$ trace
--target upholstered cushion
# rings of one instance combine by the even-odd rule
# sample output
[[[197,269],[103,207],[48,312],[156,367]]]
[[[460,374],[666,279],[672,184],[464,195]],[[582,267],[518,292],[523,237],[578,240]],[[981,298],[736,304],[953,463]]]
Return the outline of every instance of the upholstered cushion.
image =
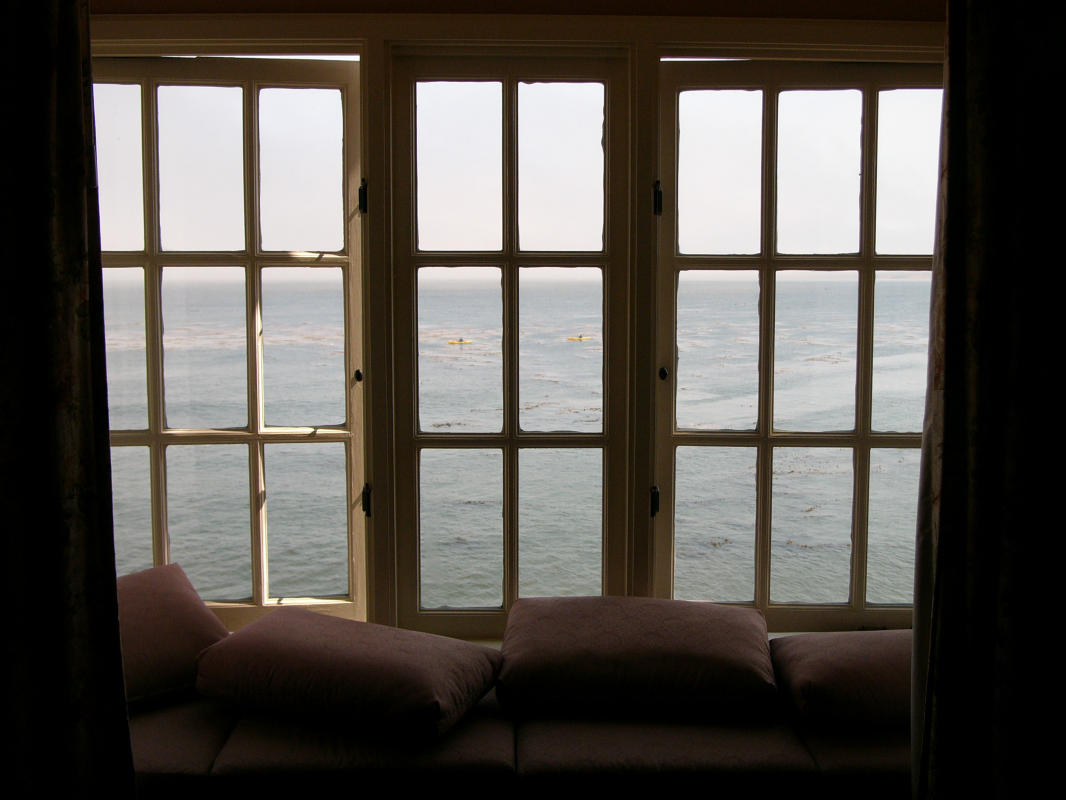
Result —
[[[127,699],[136,701],[193,687],[196,677],[196,660],[200,651],[227,636],[227,629],[201,600],[180,566],[171,564],[120,577],[117,581],[117,590],[120,630]]]
[[[527,716],[595,714],[625,717],[635,714],[671,717],[743,714],[750,716],[768,708],[777,697],[764,618],[756,610],[704,603],[634,597],[589,597],[581,598],[528,598],[517,601],[510,613],[502,646],[503,662],[498,683],[500,702],[511,712]]]
[[[332,718],[364,731],[370,729],[407,740],[426,740],[446,731],[491,688],[501,658],[497,650],[450,638],[328,616],[301,609],[280,609],[271,612],[200,654],[196,688],[203,694],[228,699],[246,707]]]
[[[860,631],[802,634],[776,638],[771,642],[774,667],[782,690],[786,691],[801,720],[814,725],[844,722],[875,726],[890,725],[907,727],[910,717],[910,673],[912,638],[910,630]]]

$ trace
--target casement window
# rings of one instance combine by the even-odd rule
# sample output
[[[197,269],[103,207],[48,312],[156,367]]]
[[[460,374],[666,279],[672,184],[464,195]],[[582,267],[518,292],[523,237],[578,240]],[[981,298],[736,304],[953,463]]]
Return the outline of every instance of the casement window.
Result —
[[[656,401],[656,475],[663,501],[655,525],[656,593],[679,598],[753,604],[764,611],[772,630],[909,624],[913,578],[913,545],[926,372],[931,258],[937,186],[941,98],[939,69],[912,65],[832,64],[722,61],[662,63],[660,132],[663,208],[659,237],[657,352],[660,371]]]
[[[94,96],[100,192],[117,570],[121,573],[177,561],[227,623],[238,624],[266,604],[318,604],[340,614],[364,615],[363,518],[357,507],[362,478],[362,402],[355,376],[361,357],[360,234],[355,211],[358,186],[358,62],[212,58],[101,59],[94,62]]]

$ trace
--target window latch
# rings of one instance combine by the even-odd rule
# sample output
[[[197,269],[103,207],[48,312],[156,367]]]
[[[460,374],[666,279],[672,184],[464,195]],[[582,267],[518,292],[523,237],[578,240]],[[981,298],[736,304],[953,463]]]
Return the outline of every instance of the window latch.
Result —
[[[368,192],[367,179],[362,178],[358,191],[358,209],[361,214],[366,214],[368,211]]]
[[[362,510],[366,517],[372,517],[371,498],[372,489],[370,484],[366,483],[362,489],[361,500]]]
[[[653,519],[659,512],[660,508],[660,490],[657,485],[653,485],[650,490],[650,515]]]
[[[661,181],[657,179],[654,184],[653,209],[653,213],[658,216],[661,216],[663,212],[663,195]]]

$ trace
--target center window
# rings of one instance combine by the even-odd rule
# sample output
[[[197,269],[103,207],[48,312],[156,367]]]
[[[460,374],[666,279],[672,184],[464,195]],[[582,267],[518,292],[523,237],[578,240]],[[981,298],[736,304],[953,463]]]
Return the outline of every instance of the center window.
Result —
[[[627,94],[619,67],[601,57],[566,61],[401,59],[394,99],[398,185],[411,191],[396,193],[394,255],[396,373],[397,403],[397,554],[400,624],[451,633],[502,631],[506,610],[518,596],[616,593],[624,584],[624,541],[615,541],[607,532],[624,530],[626,471],[624,358],[626,277],[629,271],[624,146],[611,141],[623,128]]]

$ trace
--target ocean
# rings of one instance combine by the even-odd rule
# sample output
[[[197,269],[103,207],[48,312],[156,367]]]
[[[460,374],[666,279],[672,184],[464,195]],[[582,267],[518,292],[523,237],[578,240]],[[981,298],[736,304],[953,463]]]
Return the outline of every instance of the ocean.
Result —
[[[502,306],[499,269],[421,270],[418,293],[418,408],[420,429],[436,433],[502,430]],[[597,270],[521,270],[519,289],[519,421],[523,430],[599,432],[603,426],[602,287]],[[503,602],[502,451],[434,448],[419,453],[421,599],[424,608],[497,607]],[[172,427],[240,427],[248,425],[244,271],[236,268],[165,269],[162,288],[166,423]],[[343,308],[340,270],[265,268],[263,274],[263,406],[266,425],[336,425],[344,418]],[[683,271],[677,295],[677,425],[684,430],[753,430],[758,406],[758,280],[754,273],[713,280]],[[858,282],[854,272],[839,280],[778,277],[775,318],[774,427],[781,430],[848,430],[854,426]],[[843,603],[849,598],[854,453],[848,448],[781,447],[773,449],[771,599],[776,602]],[[754,593],[755,449],[744,447],[682,446],[675,453],[675,596],[686,599],[750,602]],[[596,448],[525,448],[519,454],[519,594],[598,594],[601,585],[603,457]],[[333,596],[347,593],[345,446],[336,442],[265,445],[266,512],[270,596]],[[247,447],[220,445],[170,445],[166,452],[167,519],[172,553],[204,597],[217,601],[251,597],[250,513]],[[920,432],[924,397],[929,297],[929,277],[884,272],[876,283],[873,430]],[[892,604],[911,602],[919,450],[878,447],[871,453],[867,602]],[[109,404],[112,430],[147,427],[143,271],[110,269],[104,272]],[[122,574],[152,565],[149,460],[146,446],[112,447],[117,570]]]

